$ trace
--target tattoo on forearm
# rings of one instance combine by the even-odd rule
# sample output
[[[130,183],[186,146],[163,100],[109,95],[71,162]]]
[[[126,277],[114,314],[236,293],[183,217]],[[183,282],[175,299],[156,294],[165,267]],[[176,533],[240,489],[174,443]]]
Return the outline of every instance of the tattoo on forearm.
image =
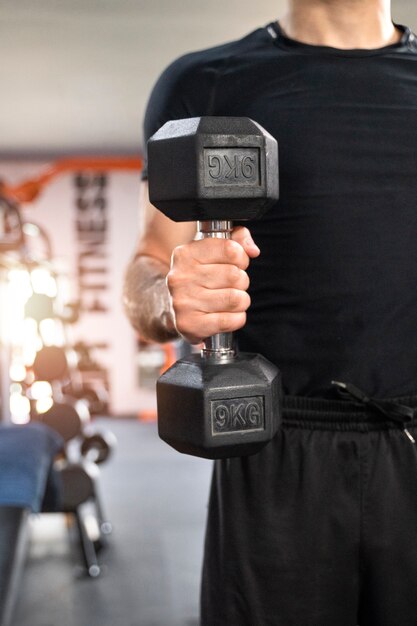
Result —
[[[170,297],[166,282],[166,275],[169,268],[153,257],[145,256],[138,256],[133,259],[129,265],[125,277],[123,299],[125,311],[132,325],[139,333],[142,338],[161,343],[175,339],[180,336],[175,327],[174,316]]]

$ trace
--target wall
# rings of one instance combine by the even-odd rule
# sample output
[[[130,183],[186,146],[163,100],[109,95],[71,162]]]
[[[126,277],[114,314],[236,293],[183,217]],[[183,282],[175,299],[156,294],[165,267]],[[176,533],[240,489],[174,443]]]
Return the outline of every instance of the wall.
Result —
[[[107,202],[108,230],[106,240],[100,248],[100,257],[93,259],[84,259],[82,263],[105,271],[95,275],[87,273],[83,281],[89,284],[102,284],[104,288],[97,291],[85,289],[84,302],[89,307],[95,298],[107,310],[100,312],[85,312],[70,333],[74,341],[83,340],[89,343],[109,343],[109,348],[97,352],[99,359],[108,367],[111,393],[111,409],[116,415],[135,414],[142,409],[152,408],[154,404],[154,393],[138,387],[136,338],[123,313],[121,298],[123,275],[137,238],[139,173],[110,173],[105,194]],[[78,275],[79,253],[83,249],[77,238],[76,220],[79,212],[76,207],[77,192],[73,175],[63,175],[47,186],[37,201],[24,208],[24,217],[43,226],[51,236],[57,266],[71,277],[72,298],[78,297]],[[0,161],[0,177],[10,183],[17,183],[44,170],[46,163],[34,162]]]

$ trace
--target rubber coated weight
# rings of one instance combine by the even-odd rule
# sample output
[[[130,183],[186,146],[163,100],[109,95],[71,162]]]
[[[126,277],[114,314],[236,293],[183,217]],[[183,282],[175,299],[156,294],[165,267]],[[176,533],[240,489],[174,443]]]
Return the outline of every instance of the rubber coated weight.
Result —
[[[65,379],[68,375],[68,362],[64,348],[57,346],[44,346],[37,353],[33,365],[33,370],[35,375],[38,380],[52,381]]]
[[[117,440],[115,436],[111,431],[106,430],[85,436],[83,439],[80,450],[83,457],[97,464],[103,463],[109,459],[113,453],[117,444]]]
[[[279,371],[260,355],[241,353],[230,363],[208,363],[197,354],[178,361],[160,377],[157,383],[158,424],[160,437],[180,452],[213,459],[254,454],[260,450],[272,439],[278,428],[281,382]]]
[[[69,463],[64,465],[60,470],[60,478],[62,486],[62,508],[64,512],[71,512],[76,510],[81,504],[94,497],[95,493],[95,482],[99,476],[99,471],[95,464],[91,463],[85,463],[81,464],[75,463]]]
[[[47,412],[33,416],[36,421],[40,421],[59,433],[63,438],[65,442],[67,442],[74,438],[82,434],[83,425],[85,422],[85,416],[81,416],[79,412],[74,404],[66,403],[59,403],[55,402]]]
[[[231,220],[247,220],[260,218],[279,198],[278,170],[278,148],[276,140],[258,124],[249,118],[223,117],[201,117],[169,121],[148,140],[148,162],[149,194],[151,203],[174,221]]]

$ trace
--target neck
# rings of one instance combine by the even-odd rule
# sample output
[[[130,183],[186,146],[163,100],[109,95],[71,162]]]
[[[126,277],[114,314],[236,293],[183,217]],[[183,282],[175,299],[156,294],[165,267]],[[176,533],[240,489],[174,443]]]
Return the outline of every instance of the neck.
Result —
[[[401,32],[392,24],[390,0],[289,0],[288,11],[280,21],[280,25],[287,36],[304,43],[315,45],[329,46],[341,49],[352,49],[356,48],[369,49],[381,47],[398,42],[401,38]]]

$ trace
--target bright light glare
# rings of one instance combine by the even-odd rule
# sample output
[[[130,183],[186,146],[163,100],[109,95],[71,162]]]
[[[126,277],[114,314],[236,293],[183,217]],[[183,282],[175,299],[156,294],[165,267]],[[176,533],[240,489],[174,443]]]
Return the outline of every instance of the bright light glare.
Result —
[[[41,349],[42,345],[40,338],[36,338],[32,344],[23,346],[23,359],[26,366],[28,367],[32,366],[34,362],[36,357],[36,353]]]
[[[22,343],[22,336],[24,331],[23,306],[21,310],[21,315],[16,306],[9,309],[8,336],[11,345],[18,346]]]
[[[49,382],[45,381],[35,381],[31,387],[31,395],[33,399],[38,400],[44,399],[52,396],[52,388]]]
[[[27,300],[32,294],[30,282],[30,276],[27,270],[21,270],[16,269],[8,271],[7,301],[7,305],[4,309],[4,340],[18,346],[21,342],[22,330],[22,326],[24,315],[24,307]]]
[[[94,542],[100,538],[100,530],[96,516],[91,513],[84,516],[84,522],[89,536]]]
[[[78,364],[78,357],[76,351],[71,349],[67,349],[66,352],[67,362],[70,368],[77,368]]]
[[[8,276],[10,295],[14,296],[14,299],[25,302],[32,295],[32,291],[29,272],[27,270],[17,269],[13,269],[8,272]]]
[[[10,365],[9,372],[9,376],[12,381],[21,382],[25,380],[26,376],[26,369],[24,364],[20,362],[15,362]]]
[[[51,274],[47,269],[43,268],[35,268],[31,273],[31,278],[32,286],[35,293],[44,294],[52,298],[54,298],[57,294],[57,287],[55,278]]]
[[[47,412],[53,405],[53,399],[50,397],[45,397],[38,399],[36,403],[36,410],[38,414],[42,414]]]
[[[29,236],[38,237],[40,233],[39,227],[37,225],[30,223],[24,223],[22,228],[24,233]]]
[[[88,404],[85,400],[81,399],[80,399],[75,402],[75,408],[81,420],[84,424],[88,423],[90,420],[90,413],[88,408]]]
[[[22,395],[18,393],[12,393],[10,396],[10,411],[12,419],[14,423],[23,424],[28,422],[30,418],[30,404],[29,399]]]
[[[11,418],[11,419],[14,424],[25,425],[23,424],[28,424],[30,421],[30,417],[29,415],[21,416],[22,417],[12,415]]]
[[[23,323],[23,330],[20,338],[20,342],[22,346],[23,354],[23,360],[26,366],[29,366],[33,364],[37,351],[41,349],[42,345],[42,341],[38,334],[36,321],[31,318],[26,318]]]
[[[41,321],[39,326],[41,335],[44,345],[49,346],[63,346],[65,338],[64,338],[62,329],[56,320],[48,318]]]
[[[32,318],[26,318],[23,323],[23,341],[24,343],[28,342],[32,342],[36,339],[38,334],[37,331],[37,321]]]

